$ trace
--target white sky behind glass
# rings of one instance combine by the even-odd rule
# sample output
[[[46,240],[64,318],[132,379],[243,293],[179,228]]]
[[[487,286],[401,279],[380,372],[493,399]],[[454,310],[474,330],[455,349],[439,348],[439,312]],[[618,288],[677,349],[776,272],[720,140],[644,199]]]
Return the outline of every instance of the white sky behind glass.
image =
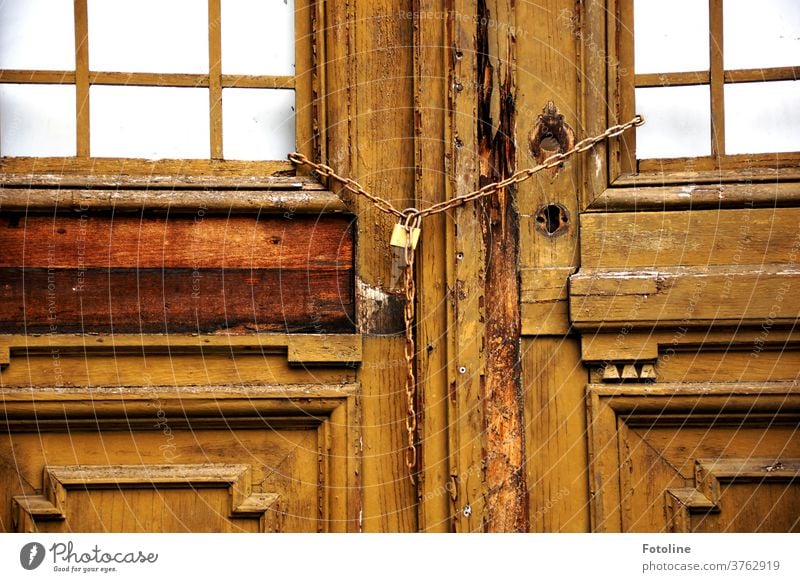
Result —
[[[724,65],[725,69],[742,69],[768,67],[800,66],[800,0],[724,0],[723,11]]]
[[[781,152],[800,151],[800,81],[777,81],[779,82],[759,83],[731,84],[725,86],[725,118],[726,154]]]
[[[151,159],[178,158],[204,159],[210,156],[210,134],[208,109],[209,91],[205,88],[148,87],[125,86],[91,86],[90,91],[91,106],[90,115],[90,154],[96,157],[126,157]]]
[[[0,156],[74,156],[76,152],[76,122],[75,109],[76,105],[75,88],[71,85],[32,85],[0,84]]]
[[[636,155],[637,159],[689,157],[711,155],[710,128],[710,90],[707,85],[700,86],[641,88],[635,90],[636,112],[644,116],[647,122],[636,130]]]
[[[75,58],[73,0],[0,0],[0,69],[75,70]]]
[[[295,90],[224,88],[223,93],[223,151],[225,159],[246,160],[282,160],[295,149]]]
[[[709,25],[708,2],[704,0],[634,0],[634,63],[635,73],[658,73],[709,70]]]
[[[99,71],[208,74],[208,0],[88,0],[89,44],[89,70]]]
[[[295,0],[221,0],[221,10],[222,70],[223,74],[249,75],[295,75],[294,13],[295,9]]]

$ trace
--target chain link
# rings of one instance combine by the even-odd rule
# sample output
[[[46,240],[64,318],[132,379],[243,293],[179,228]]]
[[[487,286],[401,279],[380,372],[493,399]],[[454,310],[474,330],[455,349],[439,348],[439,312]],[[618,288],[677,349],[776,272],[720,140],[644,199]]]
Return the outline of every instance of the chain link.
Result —
[[[473,191],[433,205],[422,210],[408,209],[401,211],[396,208],[388,201],[368,192],[356,181],[340,176],[329,166],[311,161],[304,155],[296,152],[289,154],[289,160],[295,163],[313,168],[319,175],[331,178],[342,184],[344,188],[353,193],[365,197],[386,213],[391,214],[402,220],[414,213],[422,217],[444,212],[478,199],[492,195],[508,187],[526,181],[539,172],[557,167],[573,155],[587,151],[600,142],[620,135],[631,128],[641,126],[645,121],[641,115],[637,115],[628,122],[611,126],[602,133],[582,140],[566,152],[560,152],[548,157],[539,165],[517,171],[509,177]]]
[[[415,259],[414,230],[420,227],[422,219],[427,216],[447,211],[475,200],[492,195],[508,187],[525,181],[542,171],[560,166],[567,159],[575,154],[587,151],[600,142],[620,135],[629,129],[644,124],[644,118],[638,115],[626,123],[611,126],[601,134],[581,140],[566,152],[557,153],[547,158],[539,165],[518,171],[507,178],[487,185],[479,189],[433,205],[425,209],[408,208],[400,211],[388,201],[368,192],[356,181],[337,175],[330,166],[313,162],[302,154],[294,152],[289,155],[289,160],[296,164],[309,166],[320,176],[332,178],[349,191],[370,200],[381,211],[396,216],[405,232],[403,281],[405,293],[404,312],[405,338],[404,353],[406,365],[405,393],[406,397],[406,423],[407,443],[405,459],[410,479],[415,484],[418,461],[416,440],[417,434],[415,355],[416,351],[414,332],[416,290],[414,264]]]
[[[407,412],[406,417],[407,446],[406,453],[406,464],[411,482],[415,484],[415,476],[417,469],[417,457],[416,440],[417,428],[416,405],[416,380],[414,363],[416,354],[416,348],[414,334],[416,288],[414,268],[415,255],[413,237],[415,228],[419,228],[421,217],[414,209],[408,209],[402,224],[405,231],[404,265],[404,283],[405,295],[404,310],[405,340],[404,353],[406,364],[406,378],[405,385]]]
[[[292,162],[299,165],[305,165],[313,168],[316,173],[324,177],[329,177],[342,184],[343,187],[354,194],[362,196],[371,201],[377,208],[386,213],[394,215],[399,218],[403,218],[403,213],[395,208],[391,203],[366,191],[359,183],[351,179],[340,176],[329,166],[311,161],[304,155],[297,152],[289,154],[288,159]]]

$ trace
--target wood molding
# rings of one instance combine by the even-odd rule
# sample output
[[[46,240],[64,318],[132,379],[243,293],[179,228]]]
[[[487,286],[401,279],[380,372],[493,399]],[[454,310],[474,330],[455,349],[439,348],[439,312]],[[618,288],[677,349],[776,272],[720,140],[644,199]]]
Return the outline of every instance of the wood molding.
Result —
[[[669,350],[681,351],[702,350],[746,351],[754,349],[754,334],[752,330],[721,330],[713,331],[701,330],[678,333],[672,330],[664,330],[642,333],[599,333],[582,335],[582,360],[588,363],[614,362],[627,363],[652,363],[658,360],[660,354]],[[793,330],[772,329],[762,345],[766,348],[786,349],[800,346],[800,332]]]
[[[154,488],[161,487],[198,489],[223,486],[228,488],[230,496],[230,518],[257,518],[263,522],[264,515],[278,500],[278,494],[253,491],[250,466],[245,464],[173,464],[169,465],[98,465],[46,466],[43,471],[44,492],[40,495],[15,496],[12,500],[16,531],[35,531],[35,522],[42,520],[66,520],[69,500],[69,490]]]
[[[149,160],[134,158],[80,158],[60,157],[56,158],[2,157],[0,161],[0,186],[36,188],[43,186],[57,186],[63,188],[112,188],[121,187],[144,188],[208,188],[257,189],[286,188],[286,184],[298,183],[294,164],[288,161],[255,161],[180,159]]]
[[[734,483],[752,482],[763,484],[775,482],[790,483],[800,480],[800,459],[751,458],[743,459],[739,458],[718,460],[712,459],[696,459],[695,464],[695,488],[667,489],[666,496],[667,522],[671,532],[689,533],[691,529],[691,515],[722,511],[721,502],[721,483],[729,484]]]
[[[690,427],[740,426],[746,421],[750,427],[769,427],[776,423],[797,423],[800,419],[800,389],[796,383],[781,382],[724,384],[716,383],[615,386],[592,384],[587,386],[587,400],[592,531],[623,532],[622,484],[623,443],[621,437],[622,431],[638,427],[651,430],[657,427]],[[670,490],[667,505],[677,511],[680,504],[707,507],[716,503],[713,491],[701,483],[712,483],[708,475],[713,473],[723,480],[736,477],[749,478],[770,473],[765,468],[775,463],[775,459],[763,461],[754,457],[743,463],[722,457],[704,462],[696,472],[697,488],[705,499],[683,490]],[[788,460],[786,466],[791,475],[781,468],[778,474],[782,479],[796,479],[795,460]],[[681,522],[681,516],[676,514],[675,523]]]
[[[31,430],[152,430],[160,418],[168,419],[172,429],[260,428],[265,429],[315,429],[357,394],[358,384],[330,385],[211,385],[178,387],[170,386],[37,387],[34,392],[28,387],[3,387],[0,391],[3,409],[0,419],[2,430],[13,432]]]
[[[62,188],[57,189],[35,188],[0,188],[0,210],[5,211],[87,211],[113,210],[118,211],[158,211],[174,213],[203,211],[209,214],[217,213],[284,214],[290,215],[299,214],[347,213],[347,207],[338,196],[329,191],[323,190],[321,185],[306,178],[276,179],[269,189],[241,190],[175,189],[142,189],[134,190]]]
[[[275,433],[283,431],[314,431],[318,463],[317,499],[320,531],[358,531],[361,494],[358,478],[362,471],[361,447],[362,433],[358,428],[360,388],[358,384],[323,385],[300,384],[274,385],[133,386],[65,387],[3,387],[0,391],[0,400],[3,404],[0,420],[0,430],[15,435],[84,431],[111,439],[144,436],[148,433],[169,431],[169,435],[189,434],[201,441],[204,431],[224,431],[232,434],[242,430]],[[156,483],[169,486],[174,465],[126,469],[121,477],[112,457],[109,465],[55,472],[56,480],[68,487],[104,484],[150,482],[152,472]],[[58,496],[47,493],[46,488],[18,498],[13,512],[22,520],[29,513],[39,519],[61,519],[64,512]],[[252,493],[235,493],[231,516],[252,517],[271,500]],[[231,475],[233,471],[201,470],[204,464],[189,472],[193,481],[179,473],[178,482],[202,485],[202,480]],[[47,458],[48,462],[59,462],[52,452]]]
[[[612,212],[719,209],[723,208],[738,209],[747,207],[754,208],[772,208],[797,205],[800,201],[800,187],[797,183],[787,182],[773,183],[766,184],[740,184],[734,183],[692,184],[668,186],[636,184],[629,187],[617,187],[605,189],[589,203],[585,211],[591,213]]]
[[[118,354],[123,353],[207,353],[211,352],[234,353],[286,353],[289,364],[298,366],[315,365],[333,365],[356,366],[362,361],[361,336],[345,334],[269,334],[247,335],[178,335],[141,335],[129,334],[107,335],[49,335],[0,335],[0,367],[11,365],[13,354],[52,353],[54,349],[64,353]]]
[[[769,321],[769,326],[794,325],[800,312],[800,296],[790,290],[800,288],[800,269],[777,264],[760,266],[691,268],[683,267],[660,268],[656,271],[634,271],[630,269],[584,270],[571,278],[570,299],[570,312],[573,325],[580,330],[619,329],[628,326],[641,329],[688,327],[696,328],[753,326],[757,327]],[[728,290],[724,301],[719,301],[724,289]]]

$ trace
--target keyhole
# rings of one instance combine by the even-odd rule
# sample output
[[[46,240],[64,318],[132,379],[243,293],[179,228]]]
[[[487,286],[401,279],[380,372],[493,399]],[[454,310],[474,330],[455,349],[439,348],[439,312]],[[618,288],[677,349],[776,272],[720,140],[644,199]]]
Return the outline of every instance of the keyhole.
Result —
[[[568,212],[561,204],[549,204],[540,208],[536,215],[536,227],[543,233],[549,236],[555,236],[566,232],[569,220]]]

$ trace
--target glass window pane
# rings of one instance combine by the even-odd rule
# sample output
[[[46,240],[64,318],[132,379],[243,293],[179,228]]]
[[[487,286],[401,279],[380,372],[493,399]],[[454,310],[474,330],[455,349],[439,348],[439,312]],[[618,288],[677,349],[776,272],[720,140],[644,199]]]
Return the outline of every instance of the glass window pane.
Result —
[[[293,90],[266,89],[248,89],[226,88],[223,92],[223,150],[225,159],[248,160],[285,160],[288,154],[295,150],[295,96]]]
[[[800,3],[796,0],[725,0],[723,6],[724,67],[729,70],[768,67],[800,66]]]
[[[294,75],[295,68],[294,43],[294,0],[221,0],[222,72],[226,74],[249,75]]]
[[[29,85],[1,84],[0,89],[0,156],[76,156],[76,106],[75,87],[71,85]]]
[[[636,130],[636,155],[638,159],[704,156],[711,154],[710,90],[706,84],[702,86],[639,88],[635,90],[636,112],[644,116],[647,122]]]
[[[209,109],[209,93],[207,88],[92,86],[90,90],[91,108],[90,152],[93,157],[131,157],[152,159],[169,158],[208,158],[210,154]]]
[[[634,47],[635,73],[655,73],[709,70],[709,26],[708,3],[695,0],[634,0]]]
[[[725,109],[726,153],[732,154],[800,151],[800,81],[782,81],[778,82],[725,85]]]
[[[89,65],[91,70],[101,71],[172,73],[208,73],[208,0],[88,0],[89,40]]]
[[[0,69],[75,70],[75,56],[73,0],[0,0]]]

